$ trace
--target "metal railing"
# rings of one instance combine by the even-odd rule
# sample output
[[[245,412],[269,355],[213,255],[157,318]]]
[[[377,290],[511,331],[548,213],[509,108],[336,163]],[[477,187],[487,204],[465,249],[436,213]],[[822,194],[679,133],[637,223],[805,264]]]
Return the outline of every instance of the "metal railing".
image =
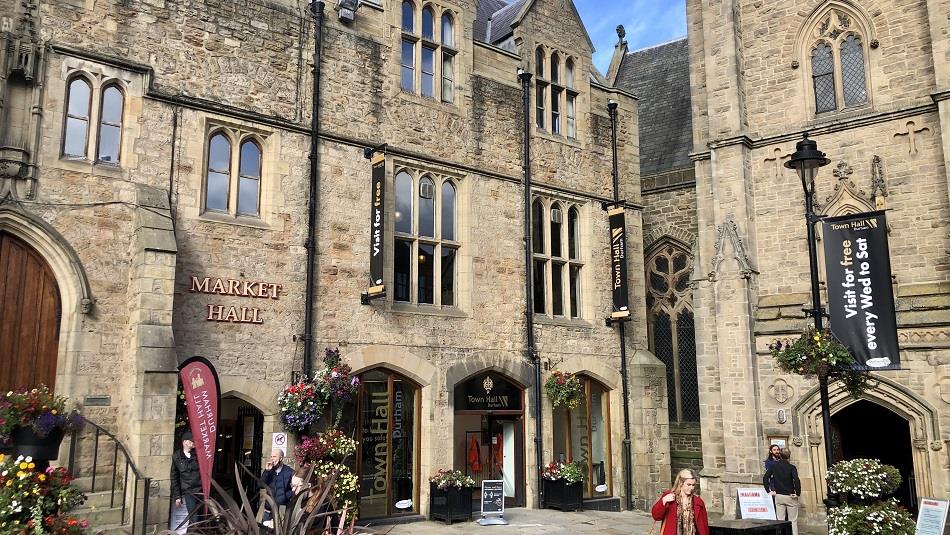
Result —
[[[100,440],[103,435],[113,443],[111,481],[108,488],[110,492],[110,508],[116,508],[116,493],[118,489],[121,495],[121,524],[131,523],[131,533],[135,534],[138,521],[138,507],[139,483],[144,481],[144,493],[141,509],[141,534],[145,535],[148,516],[150,485],[151,478],[143,476],[135,465],[126,449],[112,433],[87,419],[84,428],[73,432],[70,437],[70,448],[68,460],[68,469],[71,474],[76,474],[76,452],[80,434],[92,428],[95,436],[92,462],[90,492],[96,492],[96,481],[99,470],[99,462]],[[134,476],[131,505],[127,503],[129,475],[130,471]],[[123,478],[117,482],[120,451],[124,459],[125,463]],[[129,512],[128,521],[126,515],[127,510]],[[108,448],[108,441],[103,447]]]

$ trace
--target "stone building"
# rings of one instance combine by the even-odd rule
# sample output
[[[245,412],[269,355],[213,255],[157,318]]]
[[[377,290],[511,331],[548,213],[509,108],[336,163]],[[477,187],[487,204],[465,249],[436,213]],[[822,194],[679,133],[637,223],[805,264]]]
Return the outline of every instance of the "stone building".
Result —
[[[950,291],[948,165],[950,158],[950,4],[945,0],[831,0],[740,2],[689,0],[687,40],[629,54],[621,37],[608,80],[637,94],[640,99],[644,241],[647,273],[657,272],[649,256],[657,241],[677,252],[690,251],[689,301],[695,316],[695,345],[704,496],[714,509],[733,515],[736,488],[760,482],[767,445],[785,440],[802,477],[804,509],[813,522],[824,512],[825,440],[831,439],[835,458],[877,457],[898,467],[905,479],[897,497],[914,510],[919,497],[950,495],[950,376]],[[811,304],[802,186],[796,173],[783,167],[806,131],[833,162],[817,175],[818,212],[830,216],[886,209],[900,348],[901,370],[873,372],[873,388],[860,398],[847,397],[841,385],[831,384],[831,437],[823,437],[817,383],[777,371],[767,347],[777,337],[794,336],[806,323],[802,310]],[[692,169],[677,152],[651,169],[648,135],[663,135],[674,141],[688,131]],[[670,375],[671,437],[682,432],[673,426],[675,393],[690,386]],[[670,99],[636,93],[640,77],[668,85],[651,93]],[[654,73],[656,66],[676,72],[688,62],[688,80]],[[665,360],[661,350],[654,321],[650,346]],[[678,132],[666,132],[665,118],[677,120]],[[693,365],[685,361],[680,338],[679,369]],[[688,120],[678,120],[688,106]],[[829,296],[822,282],[823,303]]]
[[[622,452],[624,418],[618,329],[604,321],[612,312],[607,214],[602,204],[612,201],[610,100],[618,103],[619,198],[625,200],[632,316],[625,340],[629,366],[632,502],[645,508],[669,474],[667,414],[662,364],[647,350],[636,99],[608,83],[591,65],[592,44],[571,2],[552,0],[436,1],[364,0],[354,13],[328,3],[321,28],[320,62],[314,66],[316,22],[305,0],[116,0],[103,2],[23,0],[0,6],[0,151],[0,310],[0,353],[5,369],[32,370],[32,376],[3,376],[2,389],[44,382],[80,403],[90,420],[116,436],[141,474],[152,479],[149,523],[163,524],[168,510],[168,461],[175,445],[177,365],[194,354],[213,361],[221,380],[222,412],[217,473],[224,479],[235,461],[257,470],[279,425],[276,393],[302,371],[308,342],[314,355],[335,346],[364,380],[354,430],[364,445],[353,462],[361,479],[360,504],[364,518],[428,512],[428,476],[449,466],[503,479],[510,503],[537,507],[536,458],[579,460],[589,475],[584,491],[592,507],[619,507],[625,494]],[[370,285],[371,165],[363,150],[384,145],[385,198],[383,246],[385,298],[360,302]],[[580,373],[587,401],[572,411],[535,404],[535,366]],[[313,337],[306,336],[310,162],[316,165]],[[525,226],[523,156],[525,122],[519,67],[532,74],[528,97],[532,222]],[[531,288],[536,355],[527,348],[526,287]],[[467,394],[479,392],[508,396],[503,407]],[[472,443],[487,467],[475,472],[467,459]],[[319,109],[317,151],[311,155],[312,115]],[[314,104],[314,72],[320,72],[320,99]],[[526,285],[526,256],[535,268]]]

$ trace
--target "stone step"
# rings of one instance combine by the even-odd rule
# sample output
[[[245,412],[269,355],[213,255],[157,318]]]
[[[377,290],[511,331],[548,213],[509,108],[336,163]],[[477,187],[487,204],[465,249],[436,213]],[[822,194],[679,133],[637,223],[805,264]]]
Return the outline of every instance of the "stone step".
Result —
[[[92,476],[84,476],[76,478],[71,483],[82,491],[86,493],[105,491],[111,491],[112,487],[112,475],[111,471],[107,473],[97,474],[95,481],[95,489],[92,488]],[[115,487],[117,492],[124,487],[124,481],[121,473],[116,473]]]
[[[121,507],[96,507],[84,505],[71,510],[70,514],[78,518],[82,518],[88,520],[91,526],[110,525],[121,525],[123,521]],[[90,530],[89,533],[96,533],[96,530]],[[129,514],[128,507],[125,514]]]
[[[117,525],[96,525],[90,524],[90,527],[87,533],[93,533],[99,535],[134,535],[133,532],[132,526],[127,524]]]
[[[120,488],[115,491],[113,500],[113,493],[109,490],[94,492],[86,492],[86,500],[82,507],[93,508],[107,508],[112,506],[121,508],[124,490]],[[131,505],[132,497],[127,495],[126,504],[127,508]]]

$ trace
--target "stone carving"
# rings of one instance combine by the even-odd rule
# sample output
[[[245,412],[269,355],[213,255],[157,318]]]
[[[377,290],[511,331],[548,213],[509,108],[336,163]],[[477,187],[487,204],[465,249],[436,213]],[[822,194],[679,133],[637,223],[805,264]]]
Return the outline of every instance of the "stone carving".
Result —
[[[850,177],[853,173],[852,167],[842,160],[838,163],[836,167],[833,171],[833,176],[839,180],[844,180]]]
[[[792,443],[797,447],[801,447],[804,443],[804,440],[802,436],[794,436],[792,439]]]
[[[794,396],[794,389],[784,379],[778,378],[773,384],[768,387],[768,395],[780,404],[784,404]]]
[[[791,157],[790,153],[783,154],[784,150],[780,146],[773,148],[771,157],[764,158],[764,162],[771,164],[772,170],[773,178],[777,179],[781,176],[784,167],[783,162]]]
[[[925,451],[928,445],[926,439],[920,438],[913,439],[913,444],[915,448],[920,451]]]
[[[823,202],[815,202],[815,210],[826,215],[839,215],[872,211],[874,205],[870,198],[864,191],[859,189],[850,178],[854,171],[852,166],[841,160],[833,171],[833,175],[837,180],[831,193]]]
[[[930,134],[931,130],[927,127],[916,128],[916,122],[912,121],[908,121],[906,124],[906,128],[905,132],[899,132],[894,134],[895,139],[903,137],[906,137],[908,142],[908,154],[915,155],[918,153],[916,136],[926,133]]]
[[[616,28],[616,32],[618,36],[618,44],[624,42],[626,33],[623,25],[618,25]]]
[[[93,304],[93,300],[89,298],[83,298],[80,303],[80,310],[82,314],[88,314],[91,312]]]
[[[884,171],[882,158],[878,155],[874,155],[871,164],[871,199],[874,201],[876,210],[884,210],[886,207],[886,197],[888,196],[887,187]]]
[[[809,445],[813,447],[816,447],[820,445],[822,440],[820,435],[813,435],[809,436]]]
[[[936,386],[936,392],[942,401],[947,404],[950,404],[950,377],[946,376],[942,376],[939,380]]]
[[[752,266],[743,241],[739,236],[737,225],[734,220],[729,219],[717,227],[718,234],[715,251],[715,255],[712,260],[712,268],[708,275],[708,279],[712,281],[716,280],[716,275],[723,260],[724,260],[725,244],[727,237],[733,248],[734,255],[733,255],[739,266],[742,278],[749,279],[752,275],[757,273]]]
[[[944,444],[940,441],[936,440],[930,443],[930,449],[933,451],[938,451],[942,450]]]
[[[837,10],[833,10],[815,27],[814,34],[815,38],[822,37],[827,37],[834,41],[838,36],[852,28],[852,21],[848,15]]]

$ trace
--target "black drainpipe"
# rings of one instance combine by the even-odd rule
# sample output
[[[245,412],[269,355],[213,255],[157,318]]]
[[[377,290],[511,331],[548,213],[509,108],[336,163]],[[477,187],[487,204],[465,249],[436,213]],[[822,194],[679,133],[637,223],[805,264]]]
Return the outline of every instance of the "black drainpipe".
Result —
[[[621,371],[623,402],[624,428],[624,438],[622,446],[622,460],[624,467],[624,482],[626,498],[626,509],[631,511],[633,507],[632,492],[632,481],[631,444],[629,410],[629,393],[626,346],[625,341],[625,322],[619,322],[619,334],[621,362]],[[607,103],[611,123],[612,139],[612,163],[613,197],[615,203],[619,204],[619,177],[617,155],[617,102],[612,100]],[[621,261],[627,263],[626,253]],[[626,246],[624,242],[624,249],[626,252]]]
[[[535,421],[536,480],[539,509],[544,507],[541,470],[543,465],[541,391],[542,386],[540,357],[535,348],[532,273],[533,262],[531,224],[531,203],[530,132],[530,87],[531,73],[520,69],[518,75],[522,84],[523,98],[523,113],[524,117],[523,128],[524,218],[525,285],[525,295],[526,301],[525,312],[528,356],[534,365],[535,377],[534,393]]]
[[[305,331],[303,335],[304,346],[303,373],[305,377],[310,377],[312,368],[313,347],[315,282],[317,209],[319,201],[319,160],[318,143],[320,132],[319,110],[320,103],[321,60],[324,5],[323,0],[312,0],[310,6],[315,25],[315,42],[313,58],[313,72],[311,142],[309,158],[310,164],[308,215],[308,229],[305,244],[307,252],[306,292],[305,301]]]

